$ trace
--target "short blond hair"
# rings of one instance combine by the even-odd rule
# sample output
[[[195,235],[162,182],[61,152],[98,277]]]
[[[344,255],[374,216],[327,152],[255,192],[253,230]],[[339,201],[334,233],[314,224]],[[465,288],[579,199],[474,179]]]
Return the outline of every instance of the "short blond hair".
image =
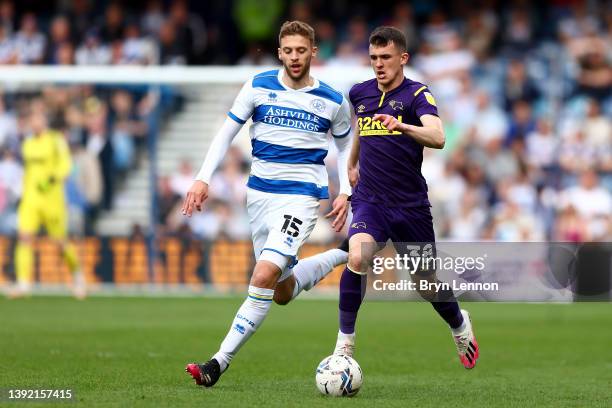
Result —
[[[287,21],[281,26],[279,34],[279,45],[283,37],[293,35],[300,35],[308,39],[313,47],[315,44],[315,32],[313,28],[308,24],[304,22],[295,20],[297,21]]]

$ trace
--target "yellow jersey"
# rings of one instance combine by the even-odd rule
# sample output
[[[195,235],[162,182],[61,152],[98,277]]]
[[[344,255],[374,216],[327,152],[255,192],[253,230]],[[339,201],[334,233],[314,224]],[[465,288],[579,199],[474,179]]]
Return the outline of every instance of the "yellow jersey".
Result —
[[[39,134],[26,139],[22,145],[22,156],[24,163],[23,194],[23,200],[35,200],[64,199],[64,181],[71,171],[72,163],[68,145],[63,134],[57,131],[48,129]]]

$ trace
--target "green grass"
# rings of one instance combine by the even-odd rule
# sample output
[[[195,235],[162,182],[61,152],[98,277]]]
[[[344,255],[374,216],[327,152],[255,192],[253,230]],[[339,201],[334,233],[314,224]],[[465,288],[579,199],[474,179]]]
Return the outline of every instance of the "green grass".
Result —
[[[82,302],[66,298],[34,298],[14,301],[0,299],[0,387],[73,388],[79,403],[71,406],[191,406],[214,407],[255,406],[422,407],[612,407],[612,304],[505,304],[483,303],[465,305],[471,312],[481,349],[481,357],[476,369],[469,371],[460,367],[449,332],[428,304],[388,302],[365,302],[358,323],[358,345],[356,357],[364,372],[364,387],[354,399],[336,399],[319,395],[314,383],[314,371],[317,363],[333,350],[337,327],[337,302],[302,300],[284,307],[274,306],[264,325],[239,354],[229,370],[212,390],[196,387],[183,370],[186,362],[207,359],[216,349],[242,299],[92,298]]]

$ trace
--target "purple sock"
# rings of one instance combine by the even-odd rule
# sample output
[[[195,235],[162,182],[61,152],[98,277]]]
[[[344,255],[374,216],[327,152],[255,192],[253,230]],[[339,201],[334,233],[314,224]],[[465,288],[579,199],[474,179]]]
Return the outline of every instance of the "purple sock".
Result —
[[[366,290],[367,276],[354,273],[345,267],[340,281],[339,314],[340,328],[341,332],[347,334],[354,333],[356,320],[358,311],[365,295]]]
[[[438,300],[431,303],[436,312],[443,318],[450,327],[455,329],[460,327],[464,320],[457,301],[453,294],[452,290],[443,290],[438,293]]]

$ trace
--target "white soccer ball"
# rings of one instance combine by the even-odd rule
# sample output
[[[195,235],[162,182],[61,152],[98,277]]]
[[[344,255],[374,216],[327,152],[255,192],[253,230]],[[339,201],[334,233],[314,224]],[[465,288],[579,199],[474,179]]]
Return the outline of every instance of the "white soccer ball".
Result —
[[[362,385],[363,379],[363,374],[361,369],[357,362],[352,358],[348,356],[331,355],[322,360],[317,367],[316,372],[316,383],[317,387],[322,394],[334,396],[354,396],[358,392]]]

